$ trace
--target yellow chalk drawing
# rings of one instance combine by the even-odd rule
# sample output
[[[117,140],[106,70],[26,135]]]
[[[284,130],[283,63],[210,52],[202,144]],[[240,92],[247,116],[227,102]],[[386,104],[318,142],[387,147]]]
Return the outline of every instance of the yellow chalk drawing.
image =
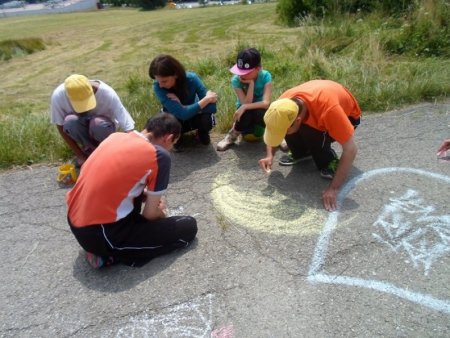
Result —
[[[321,231],[326,217],[328,216],[326,211],[321,209],[310,208],[300,204],[300,202],[280,193],[276,189],[269,187],[262,189],[250,189],[245,191],[240,187],[230,182],[229,176],[225,175],[219,175],[215,180],[212,192],[212,197],[217,210],[232,222],[242,226],[249,227],[260,231],[278,234],[305,234],[317,233]]]

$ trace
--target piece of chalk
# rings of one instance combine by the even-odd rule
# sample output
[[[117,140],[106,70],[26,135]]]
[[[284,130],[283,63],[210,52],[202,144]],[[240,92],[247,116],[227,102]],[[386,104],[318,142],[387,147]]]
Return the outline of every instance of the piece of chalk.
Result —
[[[271,169],[266,169],[266,173],[269,174],[271,173]]]

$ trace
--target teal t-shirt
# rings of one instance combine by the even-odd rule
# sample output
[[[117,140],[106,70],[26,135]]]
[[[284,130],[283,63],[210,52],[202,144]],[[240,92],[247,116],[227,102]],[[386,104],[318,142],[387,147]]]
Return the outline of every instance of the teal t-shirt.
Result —
[[[269,71],[262,69],[259,72],[254,85],[254,91],[253,102],[259,102],[263,100],[264,88],[266,84],[272,82],[272,77]],[[247,92],[248,84],[242,83],[237,75],[233,75],[231,82],[233,88],[238,88],[242,89],[245,93]],[[236,102],[236,107],[239,108],[241,104],[238,98]]]

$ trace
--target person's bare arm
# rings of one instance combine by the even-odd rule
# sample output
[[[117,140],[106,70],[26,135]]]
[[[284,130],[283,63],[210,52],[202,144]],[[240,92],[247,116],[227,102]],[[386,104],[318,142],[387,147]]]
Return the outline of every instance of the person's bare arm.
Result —
[[[261,109],[266,109],[270,106],[271,98],[272,82],[265,84],[264,90],[263,99],[264,100],[255,102],[247,102],[247,98],[244,93],[241,88],[236,88],[235,91],[240,101],[240,102],[244,102],[236,111],[234,115],[234,120],[238,122],[242,115],[246,110]],[[252,92],[252,100],[253,98],[253,90]],[[248,91],[247,94],[248,97]]]
[[[270,173],[271,171],[272,166],[273,162],[273,158],[277,150],[278,149],[267,145],[266,148],[266,157],[262,159],[259,160],[259,164],[262,169],[263,170],[267,173]]]
[[[357,147],[352,136],[346,143],[342,144],[342,155],[339,162],[336,172],[332,181],[329,186],[322,194],[323,203],[326,210],[331,211],[336,210],[337,206],[337,194],[339,189],[342,185],[346,179],[351,169],[352,165],[357,153]]]
[[[142,215],[147,219],[150,220],[154,220],[167,217],[166,216],[166,209],[165,202],[161,195],[147,195]]]

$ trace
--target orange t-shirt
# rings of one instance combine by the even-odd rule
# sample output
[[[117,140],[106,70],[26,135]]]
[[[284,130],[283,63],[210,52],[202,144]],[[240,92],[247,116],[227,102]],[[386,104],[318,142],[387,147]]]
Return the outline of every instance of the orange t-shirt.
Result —
[[[132,212],[134,205],[134,199],[146,189],[146,194],[153,195],[163,195],[168,185],[171,162],[169,153],[161,147],[152,145],[143,135],[134,131],[129,133],[114,133],[104,140],[83,165],[80,175],[74,187],[67,193],[66,198],[68,209],[68,216],[73,226],[78,227],[83,227],[95,224],[113,223],[125,217]]]
[[[279,98],[299,98],[307,105],[308,113],[304,123],[315,129],[326,132],[334,139],[341,144],[345,143],[353,136],[354,128],[348,118],[358,119],[361,115],[361,111],[356,100],[350,92],[342,85],[333,81],[327,80],[312,80],[285,91]]]

